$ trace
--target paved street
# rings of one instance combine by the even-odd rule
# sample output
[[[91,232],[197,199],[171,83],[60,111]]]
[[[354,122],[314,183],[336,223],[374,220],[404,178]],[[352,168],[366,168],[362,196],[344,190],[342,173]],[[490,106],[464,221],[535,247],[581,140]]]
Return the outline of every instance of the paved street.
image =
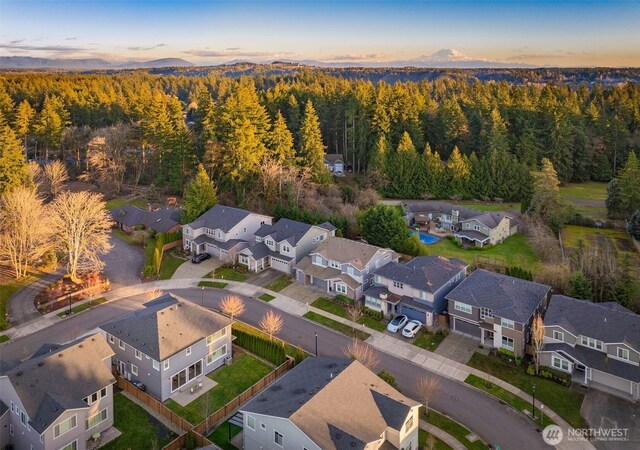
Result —
[[[27,285],[15,293],[10,299],[7,305],[7,312],[9,317],[9,321],[12,326],[19,326],[41,318],[41,314],[36,309],[33,302],[36,294],[43,289],[58,279],[64,274],[64,270],[59,270],[53,273],[46,274],[34,282]]]

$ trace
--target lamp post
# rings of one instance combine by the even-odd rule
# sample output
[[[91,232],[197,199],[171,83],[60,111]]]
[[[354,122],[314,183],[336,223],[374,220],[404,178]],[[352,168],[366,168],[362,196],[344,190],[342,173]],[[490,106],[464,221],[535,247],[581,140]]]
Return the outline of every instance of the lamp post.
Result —
[[[67,315],[70,315],[71,313],[71,296],[72,295],[68,294],[68,310]]]
[[[204,307],[204,286],[202,286],[201,289],[201,306]]]
[[[532,384],[532,418],[535,419],[535,395],[536,385],[534,384]]]
[[[317,358],[318,354],[318,334],[319,333],[315,332],[315,355]]]

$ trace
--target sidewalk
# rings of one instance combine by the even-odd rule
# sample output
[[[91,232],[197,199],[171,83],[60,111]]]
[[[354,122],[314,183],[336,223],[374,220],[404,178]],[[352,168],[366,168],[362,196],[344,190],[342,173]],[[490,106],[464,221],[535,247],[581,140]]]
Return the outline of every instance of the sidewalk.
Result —
[[[436,437],[442,441],[454,450],[466,450],[466,447],[455,438],[448,433],[443,430],[432,425],[423,420],[420,420],[420,428]]]

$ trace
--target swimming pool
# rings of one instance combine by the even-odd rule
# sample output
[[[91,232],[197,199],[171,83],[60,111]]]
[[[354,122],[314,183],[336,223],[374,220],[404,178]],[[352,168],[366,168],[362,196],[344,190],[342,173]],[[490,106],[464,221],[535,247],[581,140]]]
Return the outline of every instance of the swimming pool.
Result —
[[[427,233],[419,232],[419,238],[421,242],[428,245],[431,244],[436,243],[440,239]],[[416,231],[411,230],[412,235],[416,233]]]

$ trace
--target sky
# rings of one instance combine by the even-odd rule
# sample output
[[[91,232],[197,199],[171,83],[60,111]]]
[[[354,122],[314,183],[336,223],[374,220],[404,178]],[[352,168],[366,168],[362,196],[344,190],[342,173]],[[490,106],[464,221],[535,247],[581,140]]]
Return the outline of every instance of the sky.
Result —
[[[285,60],[351,61],[380,64],[424,58],[443,48],[454,49],[472,59],[543,66],[640,66],[640,1],[455,1],[404,1],[400,0],[354,1],[302,0],[292,1],[141,0],[135,1],[105,0],[58,1],[0,0],[0,55],[57,58],[99,58],[111,61],[137,60],[142,61],[168,57],[182,58],[197,64],[218,64],[234,60],[264,61]]]

